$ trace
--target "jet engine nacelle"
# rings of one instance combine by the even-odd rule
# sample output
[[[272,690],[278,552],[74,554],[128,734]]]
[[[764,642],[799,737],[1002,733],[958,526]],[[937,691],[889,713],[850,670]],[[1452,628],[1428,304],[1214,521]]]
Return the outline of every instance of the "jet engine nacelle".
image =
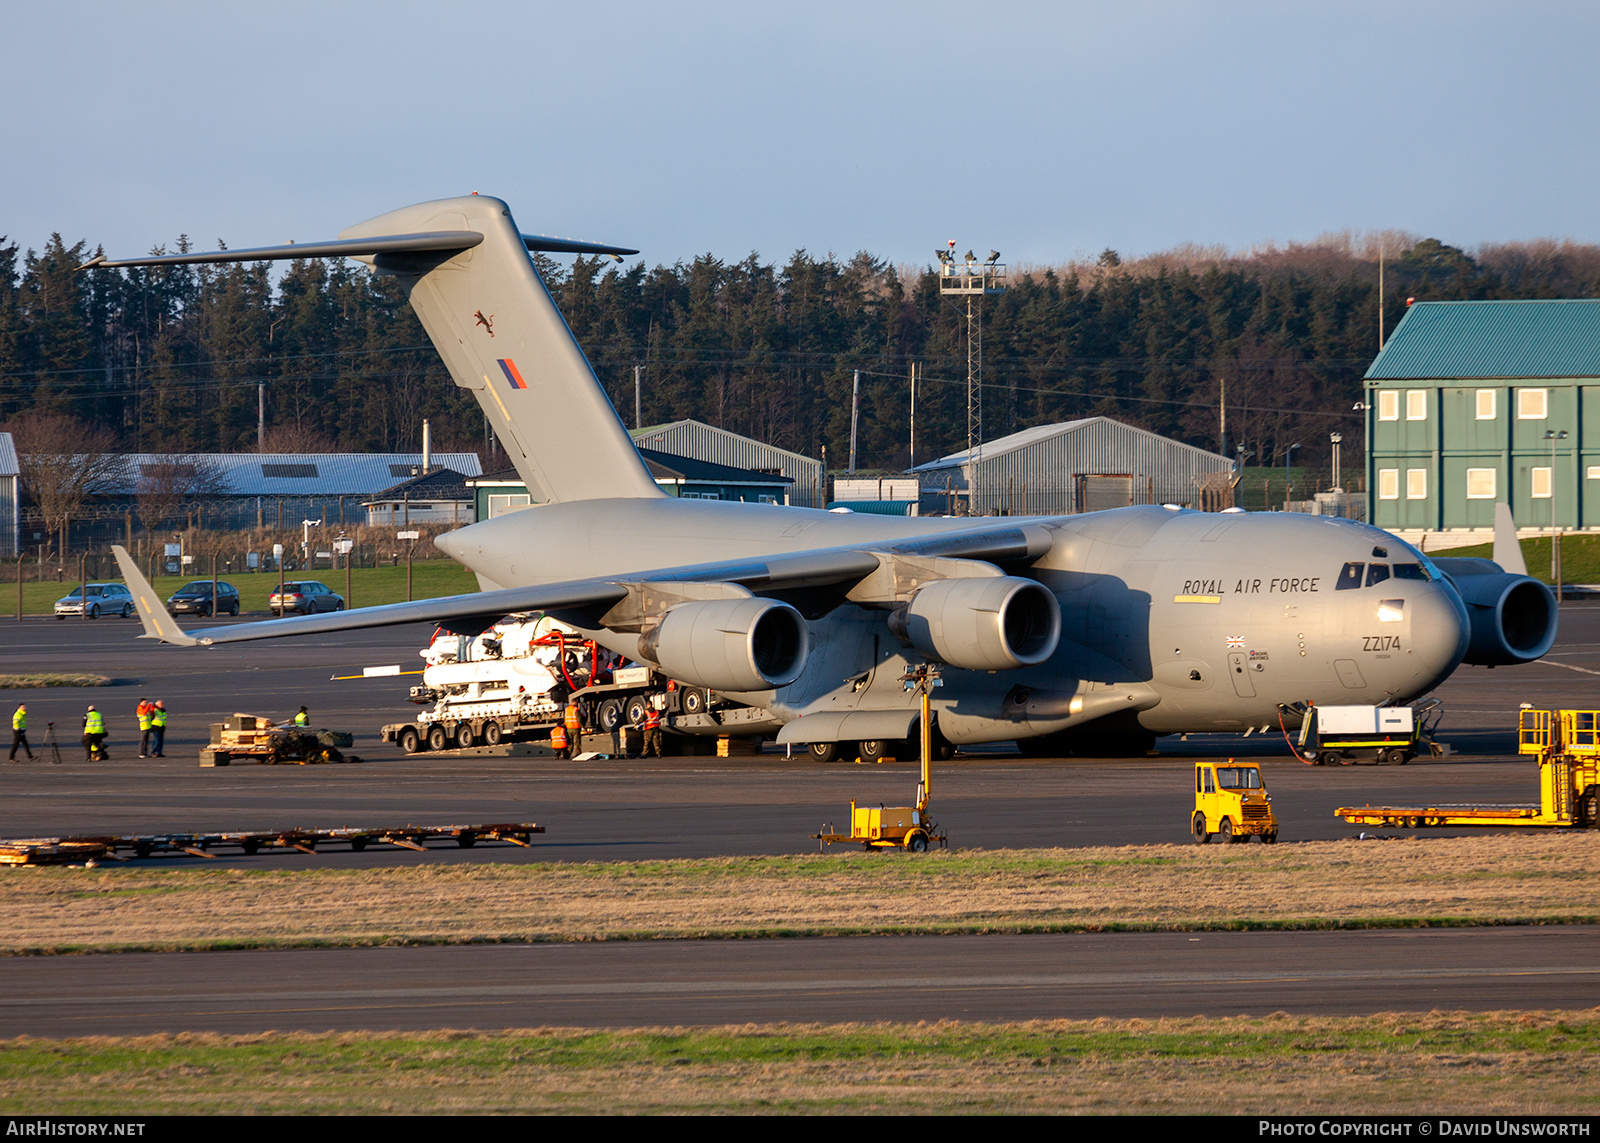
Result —
[[[738,692],[760,691],[786,686],[799,678],[808,656],[809,640],[806,623],[794,606],[760,597],[687,602],[668,610],[658,625],[640,638],[639,653],[675,679],[718,690]]]
[[[1548,652],[1556,637],[1558,625],[1556,599],[1548,586],[1531,577],[1507,573],[1488,560],[1447,558],[1434,561],[1447,573],[1467,607],[1470,626],[1470,644],[1463,663],[1488,666],[1516,664],[1536,660]]]
[[[1010,576],[939,579],[920,588],[906,607],[891,616],[891,630],[927,657],[957,667],[978,670],[1004,670],[1037,665],[1050,658],[1058,645],[1061,629],[1060,607],[1053,593],[1036,581]]]

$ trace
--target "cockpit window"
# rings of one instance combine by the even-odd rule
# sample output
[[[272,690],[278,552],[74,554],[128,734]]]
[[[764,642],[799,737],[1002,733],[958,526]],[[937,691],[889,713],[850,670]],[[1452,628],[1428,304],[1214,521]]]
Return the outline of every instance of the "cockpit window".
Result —
[[[1421,564],[1403,563],[1394,563],[1392,569],[1394,578],[1405,580],[1425,580],[1429,578],[1425,569]]]
[[[1262,782],[1259,770],[1253,767],[1217,767],[1218,784],[1221,789],[1262,789]]]
[[[1373,563],[1368,566],[1366,584],[1369,588],[1390,578],[1390,569],[1387,564],[1379,563]]]
[[[1365,564],[1361,562],[1349,562],[1343,566],[1336,583],[1336,590],[1347,590],[1361,588]]]

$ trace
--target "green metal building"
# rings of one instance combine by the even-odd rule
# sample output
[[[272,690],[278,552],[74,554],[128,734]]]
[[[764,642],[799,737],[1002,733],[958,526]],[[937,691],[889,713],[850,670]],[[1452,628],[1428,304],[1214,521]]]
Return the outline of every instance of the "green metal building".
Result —
[[[1519,529],[1600,529],[1600,301],[1543,301],[1425,302],[1411,306],[1365,375],[1368,484],[1372,523],[1391,531],[1432,533],[1492,529],[1495,503],[1508,502]]]

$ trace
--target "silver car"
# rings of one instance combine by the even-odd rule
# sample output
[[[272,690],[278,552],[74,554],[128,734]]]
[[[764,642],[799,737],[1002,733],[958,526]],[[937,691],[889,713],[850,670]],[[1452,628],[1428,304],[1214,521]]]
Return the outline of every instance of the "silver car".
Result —
[[[130,591],[125,585],[118,583],[91,584],[74,589],[72,593],[56,601],[54,608],[55,617],[59,620],[71,616],[83,616],[86,592],[88,605],[88,618],[97,619],[103,614],[107,615],[116,614],[123,618],[134,615],[135,607]]]

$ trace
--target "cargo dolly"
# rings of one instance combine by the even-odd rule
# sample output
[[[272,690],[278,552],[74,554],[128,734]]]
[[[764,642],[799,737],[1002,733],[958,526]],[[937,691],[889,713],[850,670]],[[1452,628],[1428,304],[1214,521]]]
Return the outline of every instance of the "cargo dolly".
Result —
[[[1334,813],[1350,823],[1405,828],[1448,827],[1452,826],[1594,828],[1600,825],[1600,710],[1539,710],[1524,706],[1519,717],[1519,754],[1538,758],[1541,801],[1537,804],[1339,807]]]
[[[250,857],[266,850],[293,850],[310,854],[325,845],[346,845],[355,853],[380,844],[426,852],[429,841],[453,841],[458,848],[469,848],[484,840],[528,847],[533,834],[544,833],[546,828],[534,822],[459,825],[316,829],[299,828],[286,830],[125,835],[95,835],[59,838],[0,839],[0,865],[61,864],[183,854],[214,859],[220,851],[236,851]]]

